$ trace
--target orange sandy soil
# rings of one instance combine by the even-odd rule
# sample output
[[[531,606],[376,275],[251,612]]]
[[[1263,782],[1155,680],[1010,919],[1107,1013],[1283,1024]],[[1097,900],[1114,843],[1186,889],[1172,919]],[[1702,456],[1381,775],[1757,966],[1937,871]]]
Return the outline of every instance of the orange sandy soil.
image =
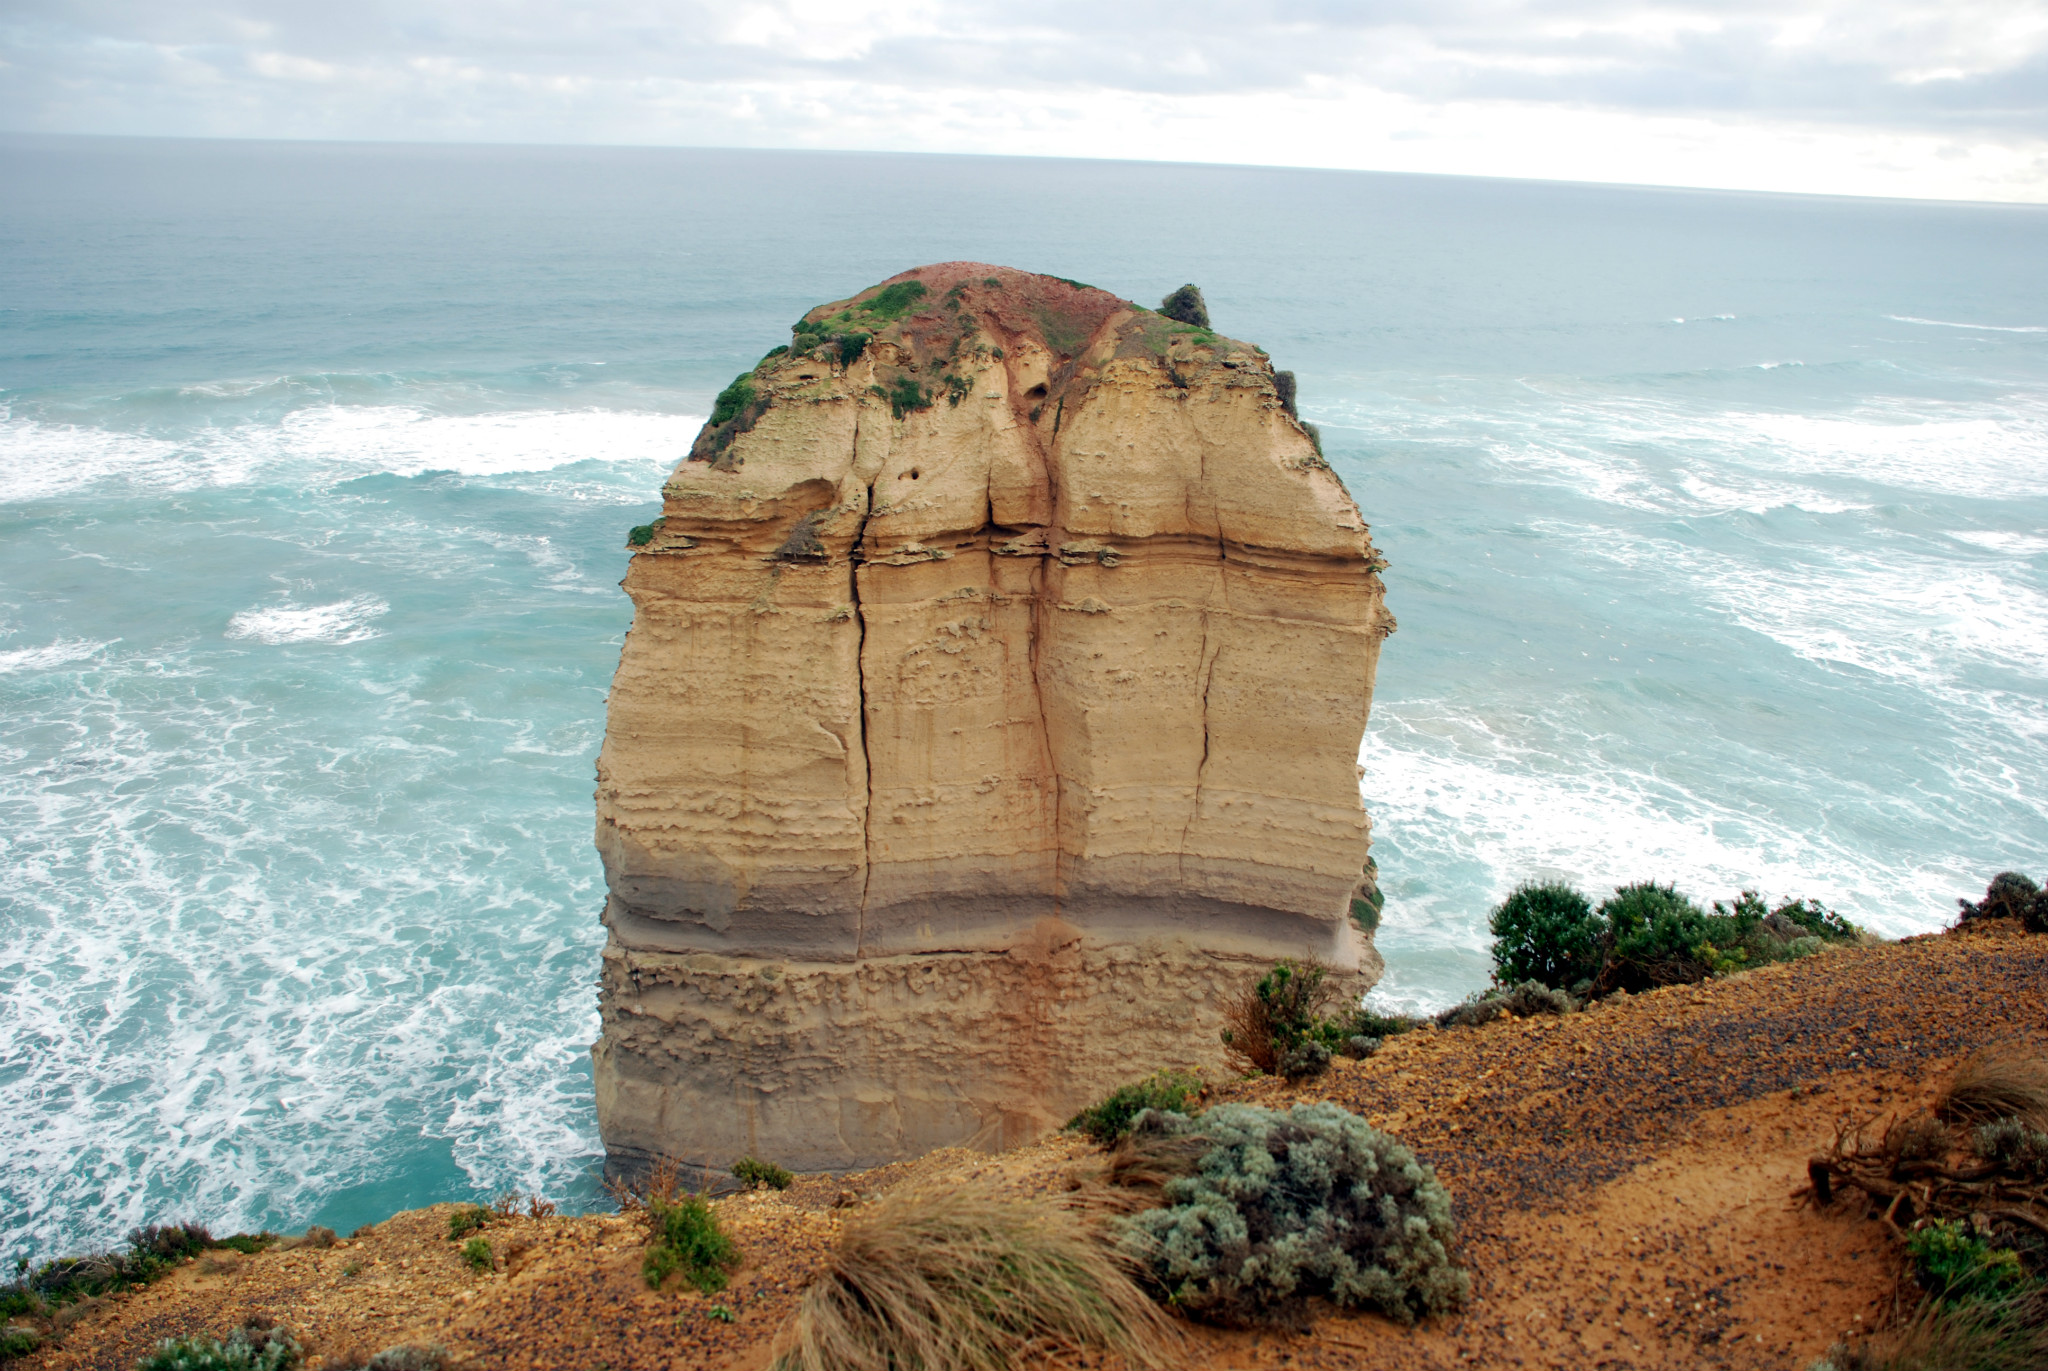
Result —
[[[1305,1090],[1262,1079],[1222,1087],[1216,1097],[1278,1105],[1295,1099],[1332,1099],[1405,1138],[1453,1192],[1476,1296],[1464,1315],[1410,1329],[1376,1317],[1323,1310],[1310,1334],[1190,1329],[1189,1368],[1671,1367],[1803,1368],[1832,1342],[1881,1321],[1892,1305],[1901,1265],[1883,1229],[1856,1205],[1819,1213],[1793,1200],[1808,1160],[1839,1124],[1917,1106],[1956,1057],[1981,1043],[2043,1032],[2048,939],[1997,928],[1828,953],[1705,985],[1669,989],[1576,1014],[1404,1035],[1365,1063],[1341,1061]],[[152,1287],[80,1311],[54,1344],[18,1365],[126,1371],[160,1337],[230,1329],[252,1314],[277,1319],[298,1332],[314,1368],[352,1365],[397,1342],[441,1342],[457,1366],[632,1371],[765,1367],[769,1343],[835,1238],[843,1189],[870,1195],[908,1180],[986,1175],[1049,1200],[1068,1191],[1093,1149],[1065,1135],[994,1159],[955,1150],[853,1177],[803,1179],[786,1192],[731,1196],[715,1203],[747,1263],[718,1296],[645,1288],[638,1225],[616,1215],[502,1221],[486,1229],[497,1269],[472,1274],[445,1236],[450,1205],[403,1213],[334,1248],[201,1257]]]

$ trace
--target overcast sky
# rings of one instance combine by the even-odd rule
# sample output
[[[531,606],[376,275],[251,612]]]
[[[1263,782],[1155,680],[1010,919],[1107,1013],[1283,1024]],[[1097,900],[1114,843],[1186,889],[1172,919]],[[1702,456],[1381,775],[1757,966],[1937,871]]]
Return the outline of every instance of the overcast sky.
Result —
[[[1686,4],[1612,0],[1085,0],[995,4],[977,0],[746,0],[721,5],[659,0],[0,0],[0,128],[21,131],[340,139],[657,144],[974,152],[1282,164],[1923,197],[2048,200],[2048,0],[1755,0]]]

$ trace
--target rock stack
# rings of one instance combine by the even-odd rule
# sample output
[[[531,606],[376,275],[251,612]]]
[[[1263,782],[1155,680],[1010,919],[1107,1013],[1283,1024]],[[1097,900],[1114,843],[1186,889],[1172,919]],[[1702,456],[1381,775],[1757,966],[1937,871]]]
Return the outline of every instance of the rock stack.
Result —
[[[636,610],[612,690],[598,775],[597,840],[609,885],[596,1082],[601,1129],[615,1173],[663,1156],[717,1173],[748,1153],[803,1172],[872,1166],[946,1145],[1005,1148],[1044,1133],[1116,1086],[1164,1065],[1217,1069],[1221,1002],[1275,957],[1316,954],[1363,988],[1377,976],[1369,836],[1355,761],[1389,617],[1367,527],[1261,350],[1080,284],[982,264],[920,268],[805,316],[784,346],[727,388],[690,454],[665,485],[663,518],[639,530],[625,585]]]

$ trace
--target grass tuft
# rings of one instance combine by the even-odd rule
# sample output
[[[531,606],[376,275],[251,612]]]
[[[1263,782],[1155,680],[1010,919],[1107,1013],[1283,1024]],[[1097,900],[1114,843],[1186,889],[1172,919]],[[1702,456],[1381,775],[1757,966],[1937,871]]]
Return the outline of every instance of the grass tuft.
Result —
[[[775,1371],[1001,1371],[1025,1363],[1073,1359],[1090,1352],[1115,1354],[1134,1369],[1177,1365],[1180,1335],[1134,1281],[1130,1263],[1103,1244],[1071,1210],[971,1184],[896,1191],[849,1220],[826,1273],[811,1286],[778,1343]]]
[[[2014,1118],[2039,1130],[2048,1129],[2048,1059],[2036,1049],[2021,1043],[2006,1043],[1980,1049],[1960,1062],[1935,1104],[1935,1111],[1946,1121],[1958,1124],[1984,1124]]]

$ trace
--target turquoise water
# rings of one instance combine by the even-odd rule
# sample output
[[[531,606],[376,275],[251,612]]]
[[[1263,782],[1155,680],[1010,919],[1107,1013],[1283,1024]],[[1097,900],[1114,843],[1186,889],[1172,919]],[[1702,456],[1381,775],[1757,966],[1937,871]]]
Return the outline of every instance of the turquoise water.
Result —
[[[588,838],[604,693],[627,621],[623,545],[717,389],[809,307],[921,262],[969,257],[1055,272],[1147,301],[1194,279],[1224,331],[1262,343],[1287,367],[1386,553],[1396,615],[1363,759],[1386,891],[1387,1003],[1436,1006],[1484,981],[1484,909],[1517,879],[1559,873],[1593,888],[1654,875],[1703,895],[1810,893],[1889,934],[1932,927],[2001,867],[2041,868],[2048,845],[2048,211],[1250,169],[853,155],[223,144],[0,138],[0,661],[0,1245],[9,1257],[114,1238],[128,1223],[191,1215],[218,1228],[351,1226],[400,1207],[518,1187],[591,1202],[598,1159],[586,1051],[594,1036],[601,875]]]

